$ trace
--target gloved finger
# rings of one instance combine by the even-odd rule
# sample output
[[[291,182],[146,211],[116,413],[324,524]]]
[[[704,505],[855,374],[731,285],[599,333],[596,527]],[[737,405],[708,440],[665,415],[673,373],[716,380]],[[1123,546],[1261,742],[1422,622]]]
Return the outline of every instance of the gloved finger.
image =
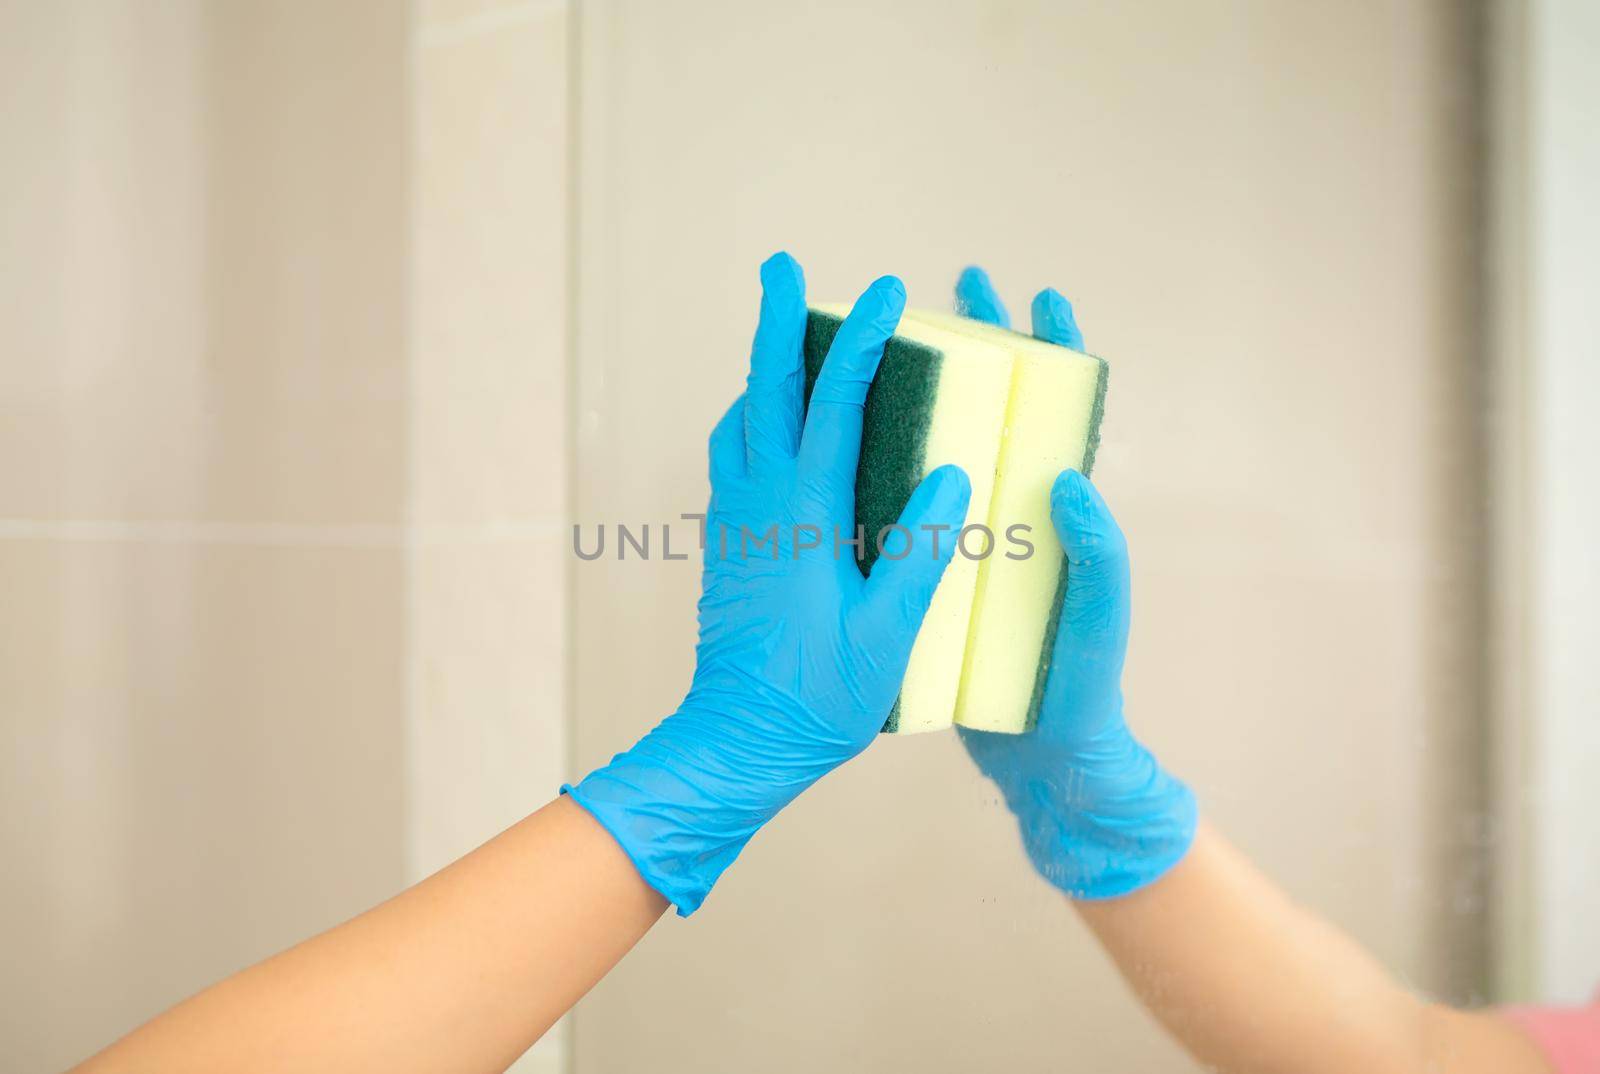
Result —
[[[799,458],[803,472],[837,494],[853,501],[854,478],[859,456],[865,399],[888,340],[892,337],[904,309],[906,296],[903,284],[896,277],[886,276],[874,281],[859,297],[837,333],[814,386],[803,429]]]
[[[978,266],[969,266],[959,275],[955,290],[955,309],[960,315],[1006,328],[1011,328],[1010,316],[986,272]]]
[[[1080,351],[1084,349],[1083,337],[1075,320],[1073,309],[1069,301],[1055,289],[1047,288],[1034,297],[1031,308],[1033,333],[1036,338]]]
[[[802,363],[802,349],[807,317],[804,276],[798,263],[784,251],[773,255],[761,265],[762,299],[758,323],[752,347],[746,394],[744,424],[750,469],[759,472],[768,461],[793,459],[798,448],[802,417],[804,379]]]
[[[970,480],[960,466],[946,465],[933,470],[918,486],[902,511],[896,527],[885,532],[881,553],[874,563],[863,594],[861,636],[881,645],[882,640],[904,638],[903,652],[909,655],[910,645],[928,609],[944,571],[955,553],[958,534],[965,520],[971,494]]]
[[[746,449],[744,425],[746,404],[746,395],[740,394],[713,427],[708,442],[709,477],[714,494],[717,487],[728,480],[743,477],[746,472]]]
[[[1066,555],[1067,587],[1054,647],[1045,700],[1045,710],[1073,695],[1118,690],[1129,627],[1129,562],[1125,537],[1096,488],[1076,470],[1061,472],[1051,490],[1052,522]]]

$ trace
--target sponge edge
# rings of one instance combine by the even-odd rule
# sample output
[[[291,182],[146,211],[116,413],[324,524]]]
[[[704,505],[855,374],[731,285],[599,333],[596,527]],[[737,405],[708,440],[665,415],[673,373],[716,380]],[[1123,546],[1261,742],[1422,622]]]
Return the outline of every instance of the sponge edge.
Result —
[[[950,463],[964,468],[972,488],[968,522],[986,519],[1001,447],[995,431],[1002,426],[1010,392],[1011,360],[1002,347],[934,325],[905,321],[887,347],[865,404],[861,458],[856,491],[856,519],[864,537],[860,565],[867,574],[878,557],[877,536],[894,523],[918,483],[935,468]],[[890,733],[914,733],[948,728],[954,720],[970,626],[970,617],[981,564],[958,555],[949,564],[914,644],[900,694],[883,729]],[[842,307],[821,307],[810,315],[804,346],[807,400],[845,311]]]
[[[982,562],[972,610],[968,642],[955,722],[974,729],[1018,733],[1034,725],[1048,672],[1065,588],[1066,563],[1057,543],[1049,513],[1049,492],[1056,475],[1070,467],[1088,475],[1097,446],[1109,367],[1102,359],[950,314],[917,312],[914,316],[1007,348],[1014,357],[1014,371],[995,488],[991,498],[989,526],[999,536],[1023,532],[1034,550],[1021,560],[995,554]]]

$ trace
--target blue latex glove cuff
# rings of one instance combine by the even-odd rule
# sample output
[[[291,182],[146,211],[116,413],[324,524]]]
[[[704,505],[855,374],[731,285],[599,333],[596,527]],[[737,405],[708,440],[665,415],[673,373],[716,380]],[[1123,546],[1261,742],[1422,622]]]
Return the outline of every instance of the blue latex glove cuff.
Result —
[[[616,839],[645,880],[675,906],[680,917],[692,914],[758,829],[805,789],[855,752],[854,744],[839,739],[834,749],[795,751],[751,732],[772,722],[761,714],[724,705],[715,710],[688,702],[635,745],[573,787],[562,788]],[[777,702],[764,711],[775,715],[787,709]]]
[[[578,786],[561,788],[613,835],[645,880],[685,917],[693,913],[752,836],[780,807],[768,801],[744,801],[708,796],[685,772],[697,766],[696,750],[673,742],[683,716],[675,714],[629,751],[587,776]]]

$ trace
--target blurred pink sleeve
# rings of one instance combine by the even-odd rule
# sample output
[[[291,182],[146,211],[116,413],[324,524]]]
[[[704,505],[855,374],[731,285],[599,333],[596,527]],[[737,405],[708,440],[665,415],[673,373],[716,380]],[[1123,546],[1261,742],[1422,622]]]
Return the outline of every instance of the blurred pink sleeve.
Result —
[[[1524,1006],[1505,1009],[1502,1014],[1522,1029],[1543,1052],[1557,1074],[1600,1074],[1600,993],[1585,1007],[1552,1007]]]

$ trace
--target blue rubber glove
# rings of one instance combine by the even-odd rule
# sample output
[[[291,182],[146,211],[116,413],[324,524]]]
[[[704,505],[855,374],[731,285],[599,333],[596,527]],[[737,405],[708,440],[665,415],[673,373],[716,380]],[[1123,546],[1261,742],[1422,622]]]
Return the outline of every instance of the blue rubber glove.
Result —
[[[1191,790],[1163,770],[1148,751],[1134,739],[1124,720],[1120,682],[1129,629],[1129,560],[1124,536],[1098,492],[1084,476],[1070,469],[1059,475],[1051,490],[1051,518],[1067,559],[1067,589],[1036,729],[1020,736],[960,729],[963,742],[980,770],[996,783],[1019,824],[1026,850],[1039,873],[1073,898],[1093,899],[1120,896],[1153,882],[1180,860],[1193,840],[1197,809]],[[1033,335],[1080,351],[1084,344],[1068,301],[1048,288],[1032,304]],[[969,267],[955,288],[957,312],[1003,326],[1010,320],[984,271]]]
[[[746,391],[717,425],[709,438],[711,497],[706,519],[696,667],[689,692],[679,708],[631,749],[566,791],[616,838],[646,880],[685,916],[693,912],[754,833],[808,786],[873,743],[898,693],[914,639],[955,544],[937,533],[960,530],[971,495],[966,474],[954,466],[934,470],[913,493],[870,576],[863,578],[856,556],[855,485],[866,393],[906,303],[903,285],[891,276],[878,279],[863,293],[839,330],[805,409],[802,348],[807,314],[802,273],[796,261],[780,252],[761,266],[763,294]],[[776,524],[775,542],[758,544]]]

